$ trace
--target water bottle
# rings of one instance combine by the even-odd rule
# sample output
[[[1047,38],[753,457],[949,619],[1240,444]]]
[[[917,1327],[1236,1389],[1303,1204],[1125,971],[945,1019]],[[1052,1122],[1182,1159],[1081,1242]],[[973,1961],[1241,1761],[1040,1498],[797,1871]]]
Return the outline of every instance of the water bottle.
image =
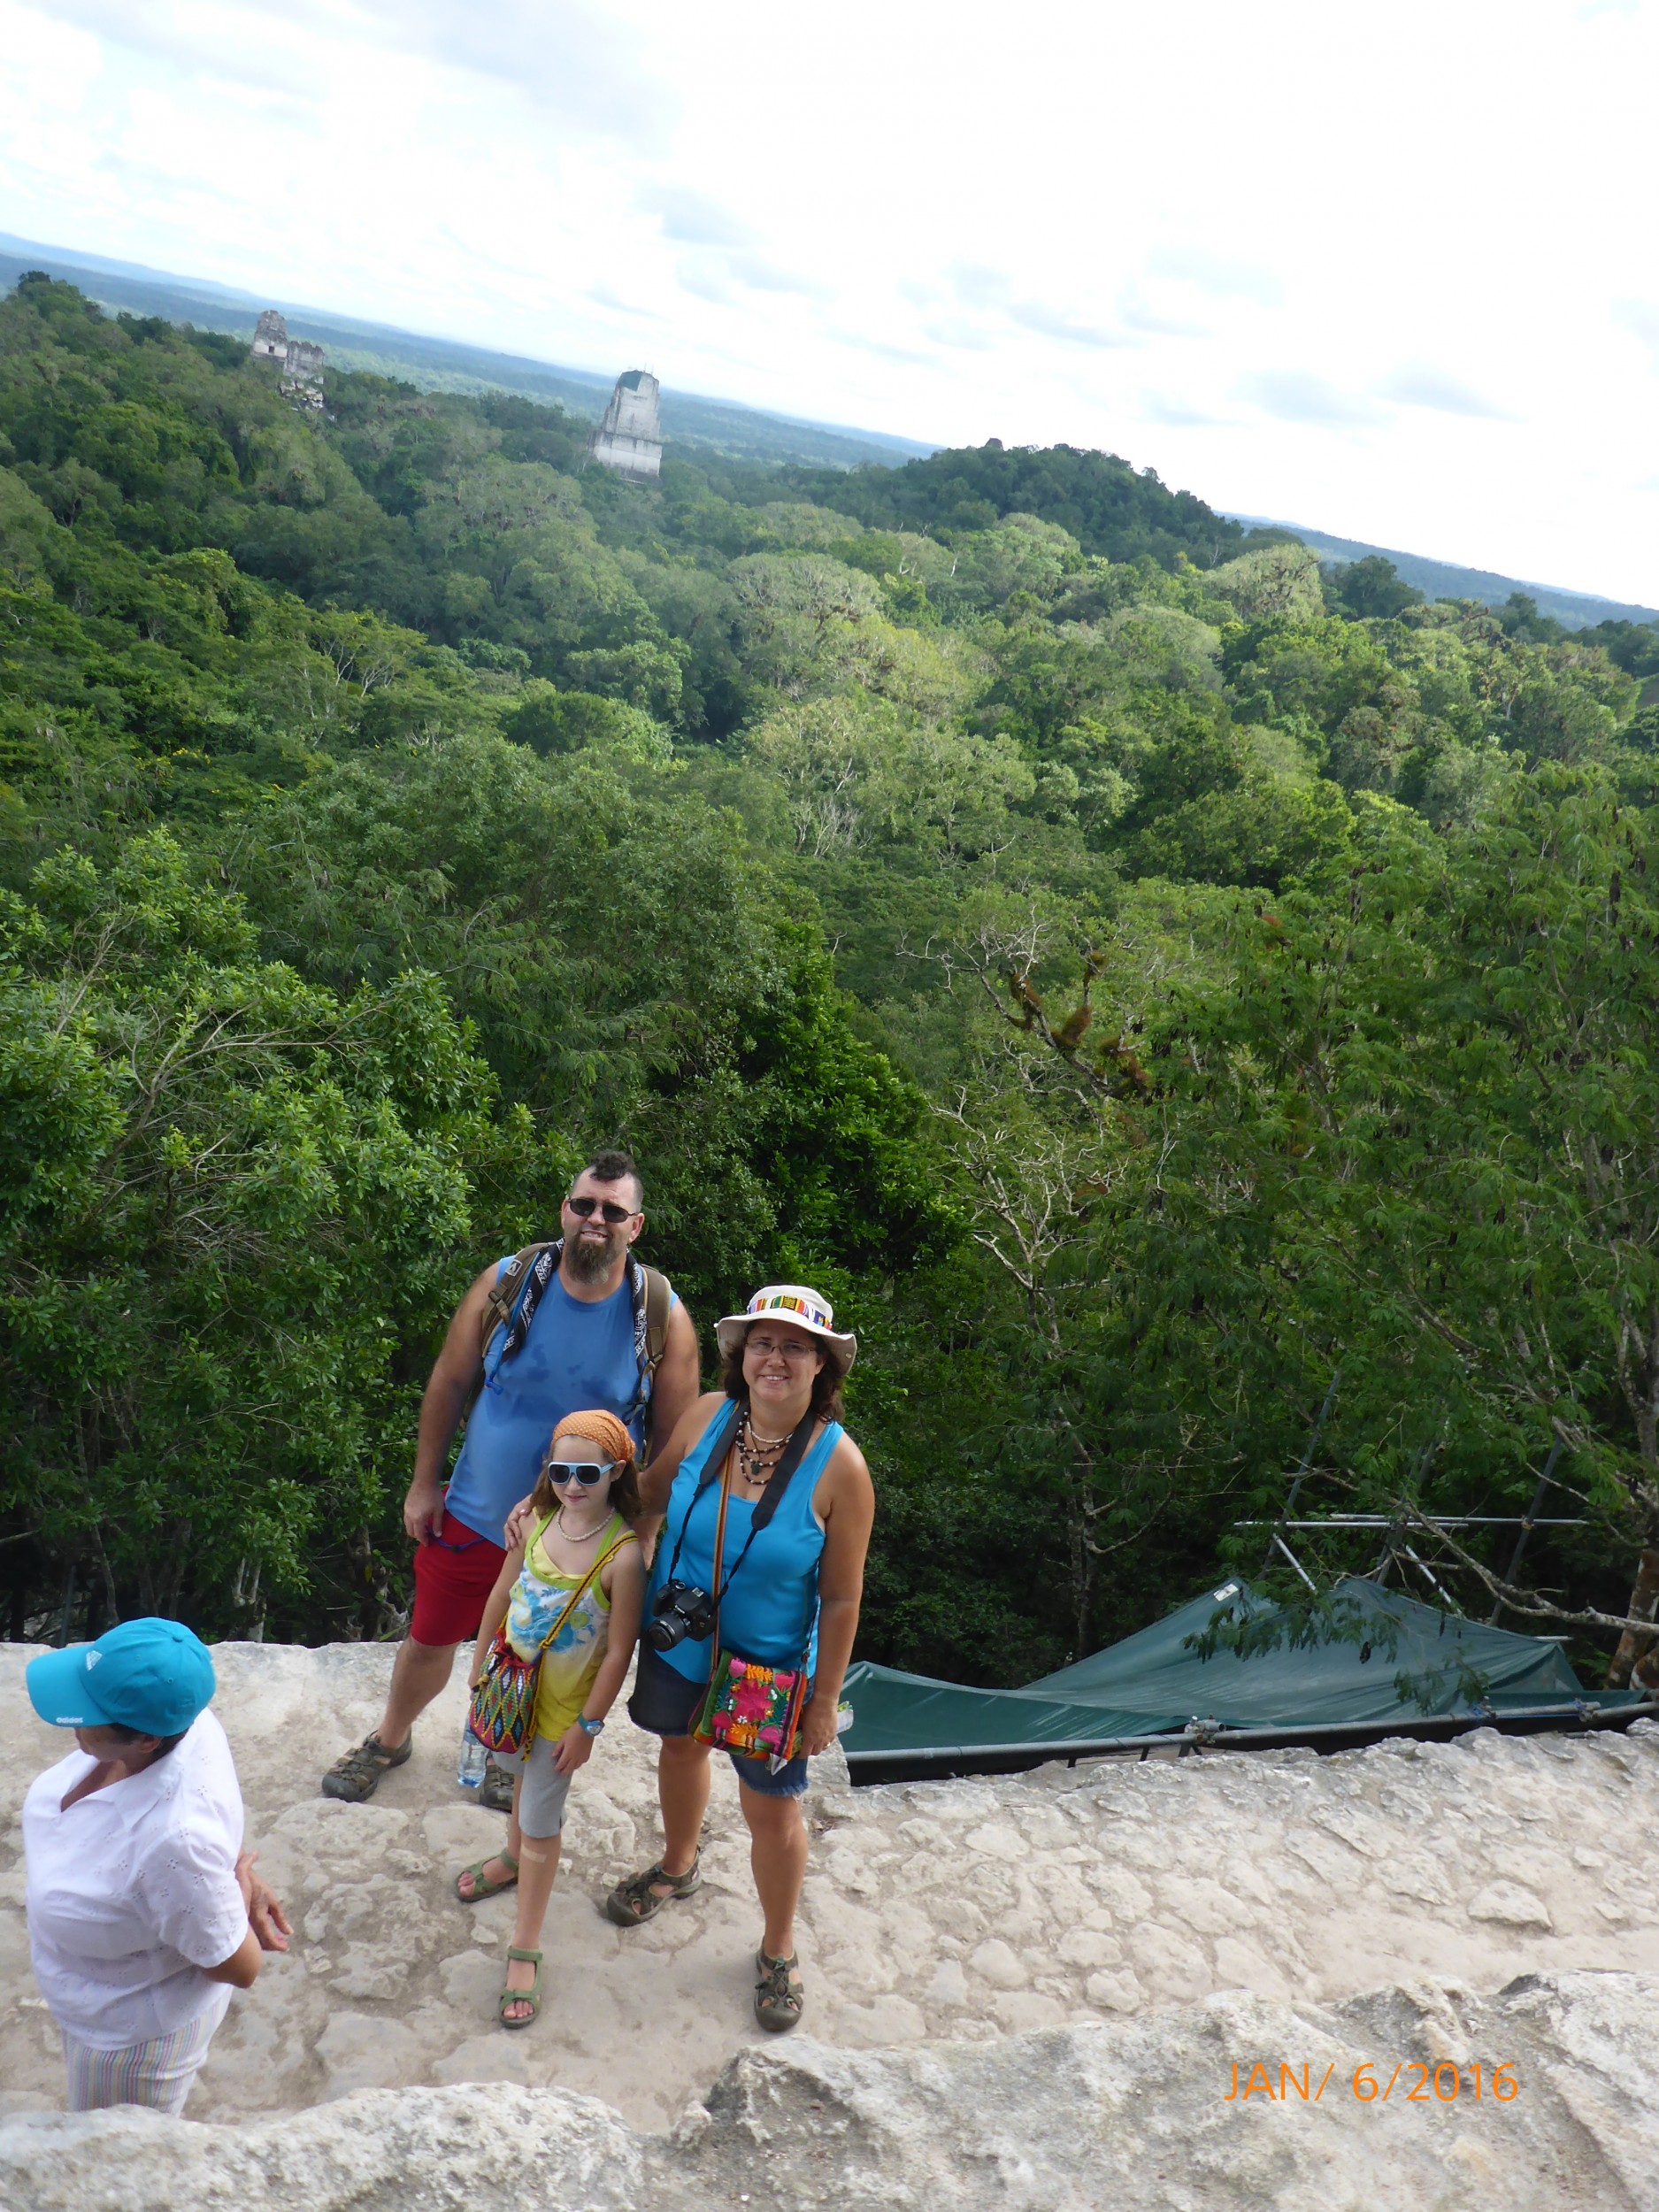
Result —
[[[457,1782],[460,1787],[476,1793],[483,1781],[488,1762],[487,1749],[474,1734],[469,1725],[465,1725],[462,1733],[457,1768]]]

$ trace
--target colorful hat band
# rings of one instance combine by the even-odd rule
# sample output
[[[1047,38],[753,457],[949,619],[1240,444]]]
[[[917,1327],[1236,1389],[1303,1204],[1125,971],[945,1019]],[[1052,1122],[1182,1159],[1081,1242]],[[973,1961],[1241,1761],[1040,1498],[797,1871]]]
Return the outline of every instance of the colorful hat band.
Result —
[[[780,1293],[770,1296],[763,1293],[751,1299],[746,1310],[750,1318],[770,1311],[797,1313],[814,1325],[828,1330],[833,1328],[831,1310],[795,1295]]]

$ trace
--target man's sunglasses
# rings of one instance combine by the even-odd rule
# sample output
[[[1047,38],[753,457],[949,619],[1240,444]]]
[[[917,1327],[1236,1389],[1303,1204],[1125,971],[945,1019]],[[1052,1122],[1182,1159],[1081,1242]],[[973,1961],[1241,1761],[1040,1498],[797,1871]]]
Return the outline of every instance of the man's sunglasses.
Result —
[[[618,1225],[632,1217],[634,1210],[609,1201],[600,1201],[589,1196],[566,1197],[565,1204],[572,1214],[583,1220],[588,1219],[597,1211],[608,1225]]]
[[[618,1461],[597,1463],[569,1463],[549,1459],[543,1470],[551,1486],[561,1486],[574,1482],[585,1487],[594,1486],[624,1463]]]

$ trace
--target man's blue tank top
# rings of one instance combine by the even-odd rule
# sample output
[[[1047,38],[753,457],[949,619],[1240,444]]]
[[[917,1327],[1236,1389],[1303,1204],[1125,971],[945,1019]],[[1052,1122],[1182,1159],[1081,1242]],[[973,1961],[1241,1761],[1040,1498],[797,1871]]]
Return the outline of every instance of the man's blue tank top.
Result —
[[[483,1386],[469,1417],[461,1449],[449,1485],[445,1511],[497,1545],[503,1541],[506,1516],[534,1486],[554,1428],[568,1412],[601,1408],[622,1417],[634,1400],[638,1386],[632,1303],[626,1280],[609,1298],[590,1303],[572,1297],[556,1274],[539,1301],[526,1340],[512,1360],[501,1364],[504,1328],[497,1328],[485,1354]],[[636,1443],[642,1442],[643,1414],[634,1424]]]
[[[772,1518],[756,1538],[720,1604],[720,1644],[749,1660],[774,1666],[795,1666],[807,1650],[809,1671],[816,1664],[818,1604],[818,1571],[826,1539],[812,1506],[817,1483],[844,1431],[832,1422],[807,1451]],[[676,1545],[684,1531],[675,1578],[712,1591],[714,1540],[720,1497],[718,1478],[697,1494],[697,1486],[712,1448],[722,1454],[733,1434],[728,1409],[722,1407],[682,1461],[672,1487],[664,1524],[656,1551],[647,1605],[666,1581]],[[688,1679],[707,1682],[712,1663],[713,1638],[686,1640],[659,1655]],[[729,1574],[750,1532],[756,1503],[733,1497],[727,1502],[722,1576]]]

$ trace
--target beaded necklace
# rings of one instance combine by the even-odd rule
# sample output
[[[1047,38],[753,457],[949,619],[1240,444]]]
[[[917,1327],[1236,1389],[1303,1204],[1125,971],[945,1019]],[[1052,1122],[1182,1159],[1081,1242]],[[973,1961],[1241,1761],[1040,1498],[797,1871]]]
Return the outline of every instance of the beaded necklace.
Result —
[[[755,1430],[746,1406],[741,1412],[733,1453],[738,1478],[749,1487],[764,1487],[774,1472],[788,1440],[788,1434],[770,1438]]]

